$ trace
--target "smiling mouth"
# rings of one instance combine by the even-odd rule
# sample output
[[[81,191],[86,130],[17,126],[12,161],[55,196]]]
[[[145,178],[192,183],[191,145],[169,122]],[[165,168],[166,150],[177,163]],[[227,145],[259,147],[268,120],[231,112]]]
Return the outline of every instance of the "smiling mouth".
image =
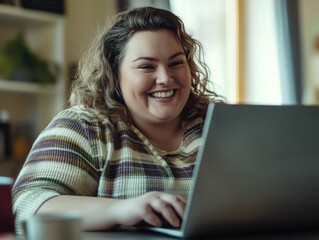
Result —
[[[174,95],[175,91],[176,90],[169,90],[171,91],[159,92],[155,92],[150,94],[148,94],[152,97],[160,99],[172,97]]]

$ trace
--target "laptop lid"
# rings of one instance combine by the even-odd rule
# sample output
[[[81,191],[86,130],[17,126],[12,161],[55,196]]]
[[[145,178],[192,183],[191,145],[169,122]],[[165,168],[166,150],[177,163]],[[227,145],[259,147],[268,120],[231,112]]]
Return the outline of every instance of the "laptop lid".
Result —
[[[194,171],[194,182],[189,198],[184,221],[181,229],[184,237],[217,234],[277,230],[319,226],[319,107],[311,106],[278,106],[244,105],[212,104],[209,107],[203,131],[202,144],[199,150],[196,167]]]
[[[185,215],[180,229],[147,228],[151,230],[179,237],[191,237],[271,231],[308,228],[319,228],[319,222],[319,107],[313,106],[275,106],[215,104],[211,103],[208,109],[203,131],[202,142],[198,152],[197,161],[194,171],[194,182],[190,191]]]

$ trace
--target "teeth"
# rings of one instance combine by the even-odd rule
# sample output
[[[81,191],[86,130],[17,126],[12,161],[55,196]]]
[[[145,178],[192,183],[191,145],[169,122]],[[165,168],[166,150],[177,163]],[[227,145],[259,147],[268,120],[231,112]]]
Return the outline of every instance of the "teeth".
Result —
[[[155,92],[150,95],[154,97],[157,98],[165,98],[170,97],[174,94],[174,90],[169,90],[171,91],[163,92]]]

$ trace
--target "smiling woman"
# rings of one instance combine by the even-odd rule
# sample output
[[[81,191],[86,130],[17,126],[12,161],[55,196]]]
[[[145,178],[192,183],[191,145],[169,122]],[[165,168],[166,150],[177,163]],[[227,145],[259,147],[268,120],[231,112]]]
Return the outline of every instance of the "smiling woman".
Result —
[[[134,34],[126,46],[126,53],[120,66],[119,83],[126,105],[131,115],[133,123],[137,127],[146,135],[151,139],[153,144],[159,146],[157,142],[165,143],[166,146],[160,145],[163,149],[176,150],[180,145],[181,137],[180,132],[181,128],[180,115],[188,100],[191,89],[191,78],[190,69],[186,57],[180,44],[172,32],[168,30],[157,30],[155,31],[144,31]],[[159,129],[170,129],[170,131],[163,131]]]
[[[87,53],[81,58],[76,80],[73,86],[70,102],[72,106],[58,114],[40,135],[34,144],[13,189],[14,210],[16,215],[16,226],[19,234],[21,221],[34,214],[64,212],[70,210],[81,212],[83,219],[83,229],[88,230],[108,229],[118,226],[133,226],[141,222],[160,227],[165,221],[176,227],[180,225],[180,220],[183,216],[188,192],[192,182],[192,174],[198,149],[207,107],[210,102],[220,101],[219,95],[206,89],[208,82],[206,65],[201,58],[201,45],[187,33],[181,20],[169,11],[147,7],[132,10],[118,15],[110,27],[103,29],[96,37]]]

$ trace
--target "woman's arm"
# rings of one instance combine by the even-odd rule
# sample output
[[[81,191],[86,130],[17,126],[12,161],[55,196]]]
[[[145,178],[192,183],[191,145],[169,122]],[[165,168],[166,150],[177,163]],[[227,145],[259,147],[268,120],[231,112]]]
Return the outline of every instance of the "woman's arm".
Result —
[[[161,192],[150,192],[136,198],[122,200],[116,199],[94,197],[63,195],[52,198],[47,201],[38,209],[37,214],[46,213],[53,213],[69,211],[77,211],[82,215],[83,221],[83,230],[105,230],[113,228],[120,225],[123,226],[133,226],[142,221],[155,226],[162,226],[163,222],[163,219],[170,223],[174,227],[180,227],[180,220],[183,216],[185,208],[186,202],[184,198]]]

